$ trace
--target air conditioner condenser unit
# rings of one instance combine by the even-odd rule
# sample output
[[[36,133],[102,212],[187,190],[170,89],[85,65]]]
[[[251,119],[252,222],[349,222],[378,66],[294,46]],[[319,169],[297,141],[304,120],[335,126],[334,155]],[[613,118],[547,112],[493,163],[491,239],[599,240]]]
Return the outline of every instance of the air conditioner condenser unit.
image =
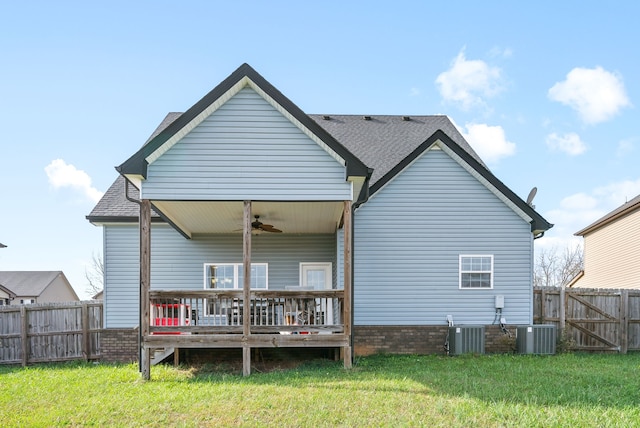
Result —
[[[469,353],[484,354],[485,350],[485,337],[484,326],[466,326],[462,325],[449,327],[448,335],[449,351],[449,355],[459,355]]]
[[[523,354],[553,355],[556,351],[556,325],[529,325],[527,326],[518,326],[516,332],[516,345],[518,353]]]

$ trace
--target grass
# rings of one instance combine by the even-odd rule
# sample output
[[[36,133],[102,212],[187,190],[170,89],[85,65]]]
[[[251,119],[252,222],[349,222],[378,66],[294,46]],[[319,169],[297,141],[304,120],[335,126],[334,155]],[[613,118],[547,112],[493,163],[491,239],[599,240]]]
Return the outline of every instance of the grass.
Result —
[[[258,426],[302,427],[311,426],[559,427],[640,427],[640,354],[614,355],[563,354],[555,356],[492,355],[451,357],[437,356],[376,356],[358,359],[353,369],[344,371],[339,361],[314,361],[293,369],[254,374],[249,377],[218,370],[208,366],[184,367],[156,366],[152,368],[152,381],[141,381],[137,365],[113,365],[78,363],[32,366],[28,368],[0,366],[0,422],[4,427],[21,426]]]

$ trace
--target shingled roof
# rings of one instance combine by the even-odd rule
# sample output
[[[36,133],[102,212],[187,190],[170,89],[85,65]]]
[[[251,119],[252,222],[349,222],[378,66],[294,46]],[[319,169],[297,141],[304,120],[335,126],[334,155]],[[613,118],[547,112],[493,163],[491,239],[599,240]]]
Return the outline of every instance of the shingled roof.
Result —
[[[63,271],[0,271],[0,284],[11,291],[18,296],[40,296],[49,285],[60,276],[64,276]],[[74,295],[75,293],[69,284],[69,286]],[[68,283],[65,276],[64,280]]]
[[[143,146],[124,163],[116,168],[121,175],[146,176],[147,157],[161,150],[164,144],[174,144],[181,133],[186,132],[202,120],[215,103],[219,102],[247,79],[268,97],[280,106],[293,120],[297,121],[331,150],[344,160],[346,168],[355,176],[366,177],[369,187],[369,191],[372,195],[438,140],[442,142],[512,203],[532,218],[532,231],[544,231],[552,226],[491,173],[479,157],[448,118],[442,115],[429,116],[349,115],[307,115],[247,64],[244,64],[184,113],[169,113]],[[110,221],[136,221],[139,211],[138,205],[130,200],[138,197],[137,190],[132,186],[126,187],[124,178],[119,177],[87,217],[91,222],[98,223]],[[152,213],[152,219],[159,220],[157,213]],[[125,197],[125,187],[130,198]]]
[[[125,189],[126,181],[122,175],[118,175],[116,179],[87,217],[92,222],[98,223],[107,221],[132,222],[137,222],[139,213],[139,206],[135,203],[127,199],[127,196],[134,200],[139,200],[139,191],[134,185],[129,185]],[[166,116],[150,136],[145,143],[146,144],[154,138],[183,113],[177,112],[170,112]],[[158,214],[152,211],[152,218],[159,219]]]
[[[484,166],[483,162],[462,136],[447,116],[441,115],[414,116],[376,115],[367,116],[357,115],[320,115],[313,114],[308,115],[345,146],[349,150],[369,167],[374,169],[369,184],[373,185],[421,145],[424,141],[438,130],[442,130],[463,149]]]
[[[465,140],[447,116],[441,115],[409,116],[383,115],[364,116],[360,115],[324,115],[312,114],[308,116],[342,144],[366,165],[374,170],[369,184],[374,185],[383,177],[421,145],[424,141],[438,130],[444,131],[450,138],[479,163],[485,166],[477,154]],[[102,222],[116,219],[120,221],[137,221],[139,206],[125,197],[125,180],[123,176],[119,176],[87,217],[92,222]],[[178,112],[170,112],[162,121],[147,140],[146,144],[158,135],[182,114]],[[137,200],[140,192],[130,184],[127,190],[129,198]],[[158,214],[152,213],[153,218],[159,218]]]

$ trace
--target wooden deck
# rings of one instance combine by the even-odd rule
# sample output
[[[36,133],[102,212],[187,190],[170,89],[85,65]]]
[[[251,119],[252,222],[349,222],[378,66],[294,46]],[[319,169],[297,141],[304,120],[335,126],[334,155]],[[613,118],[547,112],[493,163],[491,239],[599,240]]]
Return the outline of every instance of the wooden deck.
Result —
[[[244,294],[242,290],[197,290],[191,291],[171,290],[167,291],[149,291],[149,334],[143,335],[143,347],[151,352],[158,348],[240,348],[311,347],[342,348],[350,345],[350,336],[346,334],[343,320],[344,308],[344,290],[250,290],[248,306],[244,304]],[[244,306],[251,308],[248,315],[249,322],[245,329]]]

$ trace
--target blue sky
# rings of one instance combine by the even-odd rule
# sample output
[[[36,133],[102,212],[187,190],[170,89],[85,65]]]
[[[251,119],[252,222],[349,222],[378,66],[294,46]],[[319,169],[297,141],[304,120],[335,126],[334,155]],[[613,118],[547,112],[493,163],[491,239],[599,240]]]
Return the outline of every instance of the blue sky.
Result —
[[[362,114],[446,114],[453,120],[498,178],[524,199],[535,185],[538,191],[533,204],[555,227],[535,243],[537,248],[572,245],[582,242],[572,234],[640,193],[640,58],[638,54],[640,2],[505,2],[337,1],[311,2],[289,1],[155,1],[41,1],[5,2],[0,8],[0,125],[2,129],[0,165],[0,244],[0,270],[63,270],[80,296],[86,298],[85,269],[91,269],[93,255],[102,255],[102,231],[84,219],[116,177],[115,168],[139,148],[168,111],[185,111],[245,61],[307,113]]]

